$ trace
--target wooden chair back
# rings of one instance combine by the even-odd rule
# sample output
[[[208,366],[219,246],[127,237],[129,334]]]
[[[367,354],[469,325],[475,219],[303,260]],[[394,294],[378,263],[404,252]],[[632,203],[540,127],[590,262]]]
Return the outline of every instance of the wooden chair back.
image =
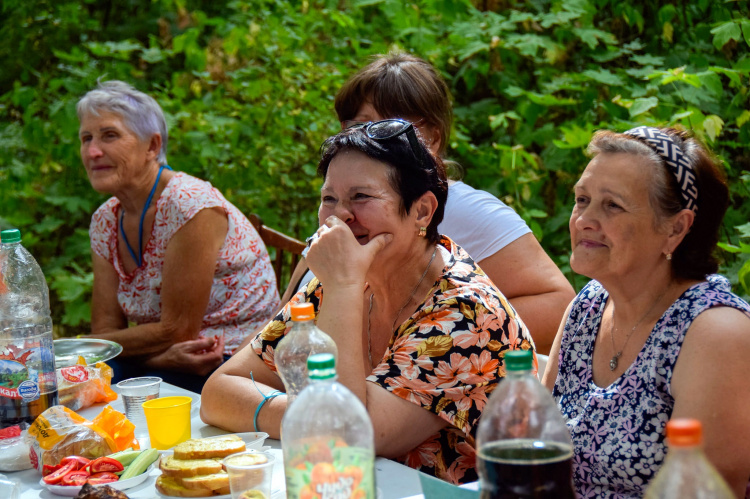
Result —
[[[256,214],[251,214],[248,218],[259,234],[267,248],[274,248],[276,253],[272,263],[274,270],[280,295],[281,296],[283,291],[282,286],[282,281],[284,281],[287,267],[290,278],[300,259],[300,255],[306,247],[305,243],[263,224],[262,219]]]

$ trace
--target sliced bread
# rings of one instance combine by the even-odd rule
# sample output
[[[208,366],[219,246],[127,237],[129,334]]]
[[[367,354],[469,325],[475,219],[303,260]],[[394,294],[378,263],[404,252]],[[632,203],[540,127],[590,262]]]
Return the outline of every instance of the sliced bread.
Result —
[[[157,478],[155,485],[158,492],[165,496],[178,497],[205,497],[219,494],[207,489],[201,489],[195,490],[186,488],[174,478],[162,475]]]
[[[231,454],[246,450],[245,442],[241,438],[236,435],[228,435],[224,436],[200,439],[194,439],[188,440],[177,445],[174,449],[174,458],[181,460],[206,459],[215,458],[223,458]]]
[[[199,459],[183,460],[177,459],[173,456],[163,456],[159,464],[160,469],[164,475],[176,478],[182,478],[193,477],[199,475],[208,475],[220,472],[223,468],[220,459]]]
[[[181,483],[185,487],[192,490],[217,490],[229,486],[229,474],[223,470],[217,473],[205,475],[200,475],[192,477],[176,479],[177,483]]]

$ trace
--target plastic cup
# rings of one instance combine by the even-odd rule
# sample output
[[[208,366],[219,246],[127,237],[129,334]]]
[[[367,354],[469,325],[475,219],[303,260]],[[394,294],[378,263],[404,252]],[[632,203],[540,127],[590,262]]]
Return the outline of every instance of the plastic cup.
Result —
[[[275,457],[270,453],[257,450],[251,450],[230,455],[223,460],[224,465],[229,475],[230,488],[232,499],[271,499],[273,469],[275,462]]]
[[[192,398],[188,396],[170,396],[147,401],[142,404],[147,423],[151,447],[160,450],[166,450],[191,438],[191,410]]]
[[[139,377],[120,381],[117,385],[121,395],[124,405],[126,418],[136,426],[135,430],[136,436],[145,436],[147,433],[146,421],[144,411],[142,405],[146,401],[158,398],[162,379],[158,377]]]

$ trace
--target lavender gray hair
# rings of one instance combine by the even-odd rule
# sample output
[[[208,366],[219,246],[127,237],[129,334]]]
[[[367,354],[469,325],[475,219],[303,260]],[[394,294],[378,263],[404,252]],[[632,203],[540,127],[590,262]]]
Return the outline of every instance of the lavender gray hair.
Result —
[[[87,114],[98,116],[100,111],[111,112],[120,116],[127,127],[141,140],[150,140],[154,133],[159,133],[162,140],[161,149],[157,158],[160,165],[167,165],[166,153],[168,138],[167,125],[162,109],[153,98],[122,81],[111,80],[105,82],[99,81],[97,88],[90,91],[80,99],[77,105],[77,114],[80,122]]]

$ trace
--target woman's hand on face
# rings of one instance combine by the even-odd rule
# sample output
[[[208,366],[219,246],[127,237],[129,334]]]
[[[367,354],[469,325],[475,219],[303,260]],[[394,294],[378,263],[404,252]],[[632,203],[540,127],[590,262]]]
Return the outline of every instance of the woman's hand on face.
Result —
[[[223,335],[214,337],[200,337],[196,339],[175,343],[162,353],[149,359],[146,363],[149,367],[177,371],[194,373],[203,376],[208,374],[223,363],[224,343]]]
[[[361,245],[357,240],[348,225],[335,216],[330,216],[318,230],[312,242],[306,258],[309,267],[325,286],[360,286],[364,284],[365,276],[378,252],[391,242],[393,235],[389,233],[379,234],[371,238],[365,245]]]

